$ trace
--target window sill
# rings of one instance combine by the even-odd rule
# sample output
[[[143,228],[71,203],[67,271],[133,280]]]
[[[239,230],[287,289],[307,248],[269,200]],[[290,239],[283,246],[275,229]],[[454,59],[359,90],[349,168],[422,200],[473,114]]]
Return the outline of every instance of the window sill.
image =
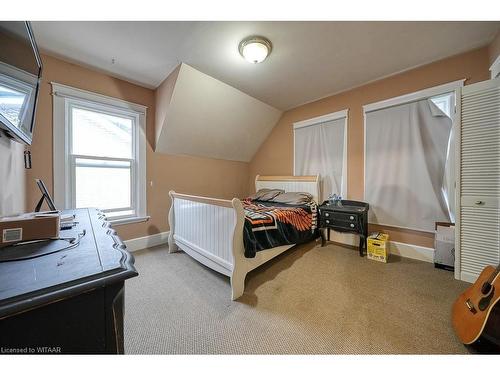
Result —
[[[139,217],[135,216],[137,217],[120,218],[116,219],[108,219],[107,221],[111,223],[113,226],[117,226],[134,223],[145,222],[149,220],[151,216],[143,216]]]

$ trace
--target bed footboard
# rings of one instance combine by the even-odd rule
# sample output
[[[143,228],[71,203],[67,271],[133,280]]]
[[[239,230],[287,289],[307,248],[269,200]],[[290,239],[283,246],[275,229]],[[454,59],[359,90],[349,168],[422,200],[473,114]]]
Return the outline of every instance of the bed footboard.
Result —
[[[180,194],[170,190],[169,194],[172,201],[169,217],[170,231],[168,241],[170,253],[177,252],[179,248],[203,264],[231,278],[232,297],[233,301],[243,294],[245,277],[247,272],[244,259],[243,233],[244,217],[244,211],[240,199],[226,200]]]

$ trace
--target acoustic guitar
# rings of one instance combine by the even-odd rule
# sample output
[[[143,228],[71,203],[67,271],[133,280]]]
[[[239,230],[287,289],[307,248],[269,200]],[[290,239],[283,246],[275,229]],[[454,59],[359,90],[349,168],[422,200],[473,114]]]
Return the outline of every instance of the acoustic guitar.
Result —
[[[474,344],[482,337],[500,348],[500,264],[498,267],[488,266],[482,271],[475,283],[462,293],[454,303],[452,311],[452,323],[457,335],[463,344]]]

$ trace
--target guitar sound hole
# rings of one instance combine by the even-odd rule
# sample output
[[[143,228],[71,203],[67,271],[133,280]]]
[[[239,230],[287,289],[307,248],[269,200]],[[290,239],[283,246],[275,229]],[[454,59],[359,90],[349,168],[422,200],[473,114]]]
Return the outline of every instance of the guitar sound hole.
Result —
[[[478,304],[479,310],[484,311],[489,305],[494,294],[494,287],[490,286],[491,293],[482,298],[481,299]]]
[[[489,283],[486,282],[482,285],[481,290],[482,294],[486,295],[487,294],[491,291],[491,289],[492,285]]]

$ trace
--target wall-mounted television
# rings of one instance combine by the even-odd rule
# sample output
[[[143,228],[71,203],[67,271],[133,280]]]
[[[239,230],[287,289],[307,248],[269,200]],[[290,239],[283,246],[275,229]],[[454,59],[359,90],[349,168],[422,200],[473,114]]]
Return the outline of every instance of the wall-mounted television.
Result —
[[[29,145],[32,141],[38,95],[42,69],[42,63],[29,22],[17,21],[0,21],[0,130],[9,137],[15,140]]]

